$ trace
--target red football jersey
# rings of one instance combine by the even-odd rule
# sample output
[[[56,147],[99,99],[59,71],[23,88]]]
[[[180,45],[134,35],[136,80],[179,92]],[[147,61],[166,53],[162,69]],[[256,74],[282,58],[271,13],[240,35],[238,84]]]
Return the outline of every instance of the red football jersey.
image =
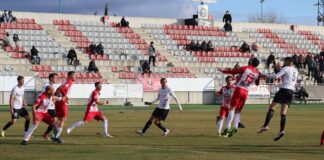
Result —
[[[87,108],[86,112],[95,112],[99,111],[98,106],[97,108],[97,103],[99,100],[100,92],[96,90],[94,90],[91,94],[88,100]]]
[[[34,103],[38,106],[36,112],[41,112],[46,113],[47,111],[48,106],[49,106],[52,101],[52,97],[50,96],[48,96],[48,94],[44,92],[42,93],[37,97],[37,101]]]
[[[251,66],[245,66],[240,68],[231,70],[226,70],[226,69],[222,71],[223,73],[228,74],[239,74],[239,76],[236,81],[235,86],[241,88],[248,90],[249,87],[255,82],[256,85],[259,85],[260,77],[260,72],[255,68]]]
[[[55,96],[62,97],[67,96],[71,87],[73,83],[73,82],[72,80],[68,80],[58,88],[55,93]]]

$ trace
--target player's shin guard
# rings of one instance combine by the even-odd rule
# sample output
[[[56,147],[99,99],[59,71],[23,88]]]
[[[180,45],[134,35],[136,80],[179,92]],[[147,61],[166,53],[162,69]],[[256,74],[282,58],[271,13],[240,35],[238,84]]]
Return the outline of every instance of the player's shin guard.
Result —
[[[55,138],[59,138],[63,130],[63,128],[59,127],[57,127],[57,135],[56,133]]]
[[[235,111],[234,110],[230,110],[228,114],[228,115],[226,123],[226,129],[230,129],[231,127],[232,122],[234,118]]]
[[[27,130],[29,131],[26,131],[24,137],[24,141],[29,141],[29,140],[33,133],[36,129],[38,126],[39,125],[33,125],[32,127]]]
[[[217,132],[220,136],[221,132],[223,125],[224,119],[219,119],[217,123]]]
[[[151,126],[152,122],[150,121],[148,121],[142,130],[142,133],[145,133],[147,129]]]
[[[104,134],[107,135],[108,133],[108,124],[109,126],[108,120],[104,120],[103,123]]]
[[[25,132],[27,132],[29,128],[30,120],[25,120],[24,128]]]
[[[285,128],[286,120],[286,115],[282,114],[281,116],[280,127],[280,132],[283,132]]]
[[[323,130],[321,137],[321,141],[320,143],[323,147],[324,143],[324,131]]]
[[[161,123],[157,123],[156,126],[164,132],[168,131],[167,130]]]
[[[4,132],[5,131],[13,125],[13,123],[11,121],[7,123],[3,128]]]
[[[263,127],[267,127],[269,124],[274,114],[274,110],[273,109],[269,109],[267,113],[265,121]]]
[[[234,128],[238,129],[238,127],[240,120],[240,113],[236,113],[234,119]]]

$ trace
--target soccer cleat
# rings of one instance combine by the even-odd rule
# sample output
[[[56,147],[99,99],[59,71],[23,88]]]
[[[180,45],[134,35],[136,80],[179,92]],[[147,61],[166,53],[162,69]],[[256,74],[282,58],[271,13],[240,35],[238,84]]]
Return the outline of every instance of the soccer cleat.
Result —
[[[244,124],[240,122],[239,124],[238,122],[238,128],[245,128],[245,125]]]
[[[166,137],[170,132],[169,128],[168,130],[167,128],[166,130],[163,134],[164,137]]]
[[[136,131],[134,132],[141,136],[144,136],[144,133],[141,131]]]
[[[230,132],[230,130],[226,128],[221,135],[226,138],[229,136]]]
[[[24,140],[21,142],[21,145],[28,145],[28,142]]]
[[[234,133],[235,135],[238,131],[238,129],[234,128],[232,130],[231,128],[229,135],[228,133],[228,137],[230,137],[234,136]]]
[[[219,137],[222,137],[222,134],[221,133],[217,133],[218,138]]]
[[[105,136],[103,137],[113,138],[113,136],[112,136],[108,133],[107,133],[103,135]]]
[[[1,131],[0,136],[4,138],[5,136],[5,131]]]
[[[59,144],[63,144],[65,142],[60,138],[51,138],[53,142],[57,142]]]
[[[324,131],[323,131],[321,136],[321,140],[320,145],[323,146],[324,144]]]
[[[284,132],[280,132],[277,137],[274,138],[274,141],[278,141],[286,134]]]
[[[44,134],[43,137],[44,139],[48,141],[52,141],[52,140],[48,134]]]
[[[261,133],[265,132],[269,130],[269,127],[267,126],[265,127],[261,127],[259,131],[256,133]]]
[[[70,134],[72,130],[73,129],[67,128],[67,134]]]

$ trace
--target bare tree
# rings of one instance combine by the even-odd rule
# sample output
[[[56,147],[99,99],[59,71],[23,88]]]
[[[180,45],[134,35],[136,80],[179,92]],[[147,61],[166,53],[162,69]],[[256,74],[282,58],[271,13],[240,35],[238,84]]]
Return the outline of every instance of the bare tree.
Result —
[[[255,15],[250,15],[248,18],[248,22],[255,23],[286,23],[286,21],[281,14],[279,14],[274,11],[269,11],[263,14],[263,18],[260,17],[262,16],[258,13],[254,14]]]

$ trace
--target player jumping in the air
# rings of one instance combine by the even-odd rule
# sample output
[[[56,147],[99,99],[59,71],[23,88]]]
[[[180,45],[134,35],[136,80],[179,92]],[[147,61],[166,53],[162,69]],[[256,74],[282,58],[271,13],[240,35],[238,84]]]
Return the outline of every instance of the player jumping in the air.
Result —
[[[290,57],[286,57],[284,61],[284,66],[280,71],[279,73],[269,75],[269,77],[275,79],[282,78],[282,83],[279,90],[276,94],[273,100],[272,104],[270,104],[269,109],[266,116],[265,121],[263,126],[258,133],[266,132],[269,128],[269,124],[274,114],[274,111],[278,103],[281,104],[281,116],[280,127],[280,131],[277,137],[274,138],[274,141],[277,141],[281,139],[285,134],[284,130],[285,128],[287,111],[293,99],[293,95],[295,90],[298,76],[298,71],[295,67],[293,63],[293,59]]]
[[[144,135],[144,134],[151,125],[153,123],[164,132],[163,136],[167,136],[169,134],[170,130],[164,127],[160,122],[166,120],[167,117],[170,109],[170,104],[169,106],[170,101],[170,97],[173,97],[178,106],[181,112],[182,110],[181,104],[178,101],[178,100],[172,91],[167,85],[167,79],[163,78],[160,81],[161,85],[161,88],[159,89],[157,98],[151,102],[145,102],[146,105],[150,105],[155,103],[159,101],[159,104],[157,108],[155,109],[150,118],[147,122],[143,129],[139,131],[136,131],[136,133],[142,136]]]
[[[61,98],[53,96],[55,92],[54,88],[50,85],[48,85],[45,89],[45,91],[41,93],[38,97],[36,102],[35,103],[32,108],[33,118],[33,126],[26,132],[24,136],[24,140],[21,143],[21,145],[27,145],[33,133],[41,122],[43,121],[44,122],[50,126],[53,127],[55,126],[54,121],[54,120],[50,115],[47,109],[48,109],[49,105],[52,103],[53,99],[56,100],[61,100],[63,99]],[[64,97],[63,97],[64,100],[66,98]]]
[[[100,82],[96,82],[95,85],[95,89],[91,94],[88,101],[87,107],[83,120],[75,123],[67,129],[67,133],[70,134],[73,129],[80,127],[84,125],[88,122],[94,119],[98,120],[99,121],[103,121],[103,128],[104,130],[103,135],[106,137],[114,137],[110,135],[108,131],[108,121],[103,112],[99,111],[98,106],[99,105],[109,104],[108,103],[108,101],[104,102],[104,103],[99,101],[100,93],[102,86]]]
[[[55,142],[59,143],[63,143],[63,142],[60,137],[61,133],[62,133],[64,124],[67,119],[68,113],[68,104],[67,100],[62,100],[60,101],[56,101],[55,103],[55,107],[56,115],[58,119],[56,125],[57,132],[56,132],[55,136],[52,140]],[[60,97],[66,97],[75,79],[75,73],[74,71],[70,71],[69,73],[68,71],[68,77],[67,81],[58,88],[55,93],[55,96]]]
[[[227,76],[226,79],[226,86],[223,86],[216,94],[217,97],[221,96],[221,99],[222,103],[220,108],[219,115],[217,118],[217,123],[216,121],[217,127],[217,132],[219,136],[221,136],[221,132],[223,125],[224,119],[227,118],[230,107],[230,101],[235,88],[235,87],[232,83],[232,78],[231,76]]]
[[[236,83],[235,84],[236,87],[232,96],[230,104],[231,107],[228,116],[226,124],[226,128],[222,134],[225,137],[232,137],[238,130],[240,119],[240,114],[243,108],[247,98],[248,97],[249,87],[254,83],[257,85],[259,85],[260,76],[260,72],[255,68],[258,67],[258,66],[260,62],[257,58],[253,58],[250,63],[249,66],[245,66],[240,68],[231,70],[227,69],[219,70],[222,72],[226,74],[239,74],[239,76]],[[231,124],[234,119],[234,127],[235,128],[231,129]]]
[[[24,96],[24,78],[23,76],[19,76],[17,77],[18,85],[13,88],[10,95],[9,105],[10,107],[11,120],[4,126],[0,134],[1,137],[5,137],[5,131],[10,127],[16,123],[17,119],[21,118],[19,117],[24,117],[25,119],[24,131],[27,132],[29,127],[30,119],[28,112],[26,108],[27,106]]]

